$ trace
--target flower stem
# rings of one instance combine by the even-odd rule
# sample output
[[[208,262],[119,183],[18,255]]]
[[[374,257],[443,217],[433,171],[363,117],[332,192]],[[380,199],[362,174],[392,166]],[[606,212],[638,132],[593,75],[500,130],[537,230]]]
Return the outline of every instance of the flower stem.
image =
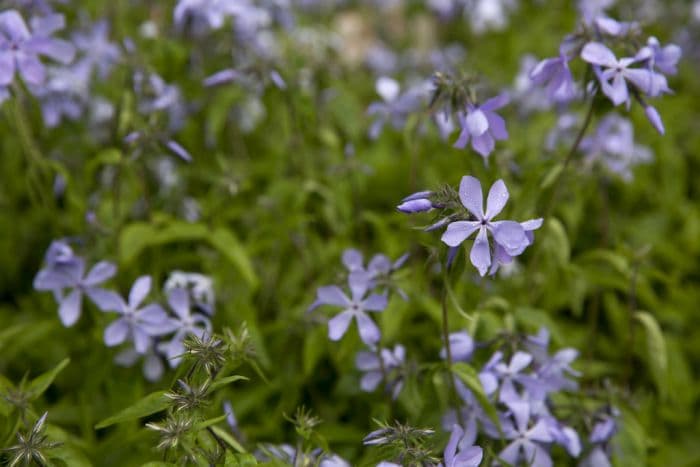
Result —
[[[443,290],[441,303],[442,309],[442,331],[446,357],[447,371],[448,375],[450,396],[456,412],[457,418],[461,426],[465,426],[465,421],[460,409],[461,403],[456,389],[456,385],[453,372],[452,373],[453,362],[449,339],[449,327],[447,301],[448,275],[448,270],[445,265],[443,276]]]

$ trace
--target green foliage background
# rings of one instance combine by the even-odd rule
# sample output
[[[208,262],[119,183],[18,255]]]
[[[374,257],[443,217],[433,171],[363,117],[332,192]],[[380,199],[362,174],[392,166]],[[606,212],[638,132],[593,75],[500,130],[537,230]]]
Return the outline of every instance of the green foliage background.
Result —
[[[376,460],[376,453],[361,448],[361,437],[376,427],[371,419],[400,420],[419,426],[438,426],[446,403],[439,379],[425,363],[436,361],[440,345],[440,277],[433,268],[446,252],[437,235],[414,229],[430,222],[427,216],[406,217],[394,211],[398,200],[414,191],[457,184],[463,174],[475,175],[486,185],[502,177],[512,193],[504,218],[527,219],[543,215],[554,188],[544,182],[567,150],[543,151],[544,137],[556,122],[551,111],[523,118],[513,104],[504,112],[511,138],[498,144],[487,168],[473,151],[452,149],[427,122],[428,114],[414,116],[402,132],[387,128],[376,142],[367,138],[366,106],[375,99],[373,76],[362,67],[288,47],[280,70],[289,85],[285,92],[270,86],[262,97],[267,114],[252,133],[242,132],[231,115],[246,100],[246,90],[234,86],[205,89],[200,80],[229,64],[230,43],[221,35],[197,43],[171,31],[172,3],[82,1],[93,19],[103,12],[113,21],[113,37],[135,39],[139,60],[181,88],[196,110],[176,137],[194,156],[193,164],[176,163],[180,181],[170,192],[160,189],[153,175],[153,153],[133,159],[121,138],[140,123],[126,65],[97,89],[118,106],[118,116],[106,144],[98,143],[84,123],[68,123],[50,131],[42,125],[37,102],[26,94],[3,103],[0,124],[0,365],[3,388],[51,369],[67,357],[70,362],[35,403],[37,413],[49,410],[50,436],[62,441],[75,458],[69,465],[134,465],[158,459],[155,435],[143,428],[143,419],[96,430],[94,425],[154,391],[168,389],[173,373],[154,385],[143,380],[139,366],[127,370],[111,363],[117,351],[101,344],[103,329],[112,318],[86,303],[77,326],[62,328],[52,296],[32,290],[32,281],[52,238],[78,238],[81,252],[93,262],[104,258],[119,264],[115,286],[125,293],[138,275],[151,274],[159,285],[174,268],[212,275],[217,293],[216,329],[248,323],[266,381],[244,368],[249,379],[218,392],[215,413],[223,399],[231,399],[241,427],[250,442],[294,442],[294,431],[284,417],[303,404],[324,420],[318,431],[335,451],[359,465]],[[572,346],[582,351],[576,367],[583,372],[582,388],[604,391],[622,412],[621,430],[616,439],[616,465],[692,466],[700,464],[698,401],[700,386],[700,328],[696,322],[700,291],[700,223],[697,176],[700,163],[698,62],[688,59],[669,83],[676,93],[654,102],[666,124],[666,136],[656,134],[637,105],[630,112],[637,142],[653,148],[654,162],[635,168],[630,184],[599,171],[581,172],[579,154],[567,170],[556,205],[512,277],[479,281],[462,254],[451,278],[456,299],[449,310],[453,330],[466,328],[485,341],[504,328],[535,332],[542,324],[550,328],[555,347]],[[327,340],[327,327],[306,312],[318,286],[336,283],[342,272],[341,253],[350,247],[395,258],[408,250],[412,255],[399,280],[410,301],[393,300],[380,318],[384,344],[403,343],[420,370],[395,403],[379,394],[361,393],[353,359],[361,344],[354,329],[338,344]],[[523,53],[552,57],[562,37],[574,27],[574,8],[555,3],[521,5],[505,30],[476,37],[460,20],[431,30],[433,41],[461,43],[468,51],[463,69],[479,71],[492,89],[511,85]],[[343,13],[354,14],[395,44],[411,45],[414,27],[427,16],[408,7],[404,18],[387,18],[361,7],[347,7]],[[671,13],[646,29],[667,43],[678,24]],[[182,220],[182,198],[196,198],[202,211],[195,223]],[[331,10],[303,21],[332,29],[338,19]],[[157,39],[140,38],[137,27],[149,18],[161,31]],[[55,200],[50,189],[55,172],[68,180],[65,196]],[[312,86],[306,90],[297,79],[301,67],[310,70]],[[78,19],[78,11],[67,11],[69,25]],[[469,322],[456,307],[479,318]],[[30,126],[17,122],[23,112]],[[0,416],[10,413],[2,402]]]

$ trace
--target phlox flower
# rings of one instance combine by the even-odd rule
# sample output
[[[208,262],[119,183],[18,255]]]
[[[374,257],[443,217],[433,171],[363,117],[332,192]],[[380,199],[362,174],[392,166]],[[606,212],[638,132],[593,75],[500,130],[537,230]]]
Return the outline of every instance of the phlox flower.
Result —
[[[453,146],[462,149],[471,141],[472,148],[480,154],[485,160],[494,149],[496,140],[504,140],[508,138],[505,122],[495,111],[506,105],[509,100],[506,94],[502,94],[486,101],[481,105],[468,104],[466,113],[460,112],[458,115],[462,129],[460,134]]]

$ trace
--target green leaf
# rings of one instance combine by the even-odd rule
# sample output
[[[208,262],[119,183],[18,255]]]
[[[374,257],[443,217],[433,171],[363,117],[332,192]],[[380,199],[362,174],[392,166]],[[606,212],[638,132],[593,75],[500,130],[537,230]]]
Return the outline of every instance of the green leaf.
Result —
[[[251,454],[236,454],[228,452],[225,459],[225,467],[246,467],[259,465],[257,459]]]
[[[68,466],[73,467],[90,467],[93,465],[84,453],[75,447],[67,444],[63,444],[61,445],[46,451],[47,455],[50,459],[54,459],[62,461]]]
[[[646,359],[649,369],[661,398],[665,399],[668,392],[668,383],[667,379],[668,361],[666,345],[662,330],[654,316],[645,311],[637,311],[634,316],[636,320],[640,322],[646,331],[647,354]]]
[[[569,262],[570,254],[570,243],[565,229],[562,223],[556,218],[553,217],[545,221],[545,226],[543,234],[543,246],[552,257],[556,259],[558,264],[563,266]]]
[[[169,406],[170,402],[164,395],[166,391],[157,391],[146,396],[129,407],[95,425],[95,429],[99,429],[127,421],[138,419],[161,411],[165,409]]]
[[[151,242],[156,231],[150,225],[138,222],[130,224],[124,227],[119,238],[119,246],[120,262],[124,265],[130,264]]]
[[[240,453],[245,453],[247,452],[243,446],[229,433],[225,430],[219,427],[215,426],[211,426],[211,430],[220,438],[234,449]]]
[[[207,428],[220,422],[225,420],[228,415],[229,414],[225,414],[220,416],[200,422],[195,425],[195,429],[198,430],[202,430]]]
[[[559,177],[561,173],[564,168],[564,163],[558,163],[552,167],[545,176],[540,185],[540,189],[544,190],[551,186]]]
[[[230,230],[223,228],[219,228],[209,235],[209,242],[236,267],[249,286],[254,289],[259,286],[259,280],[254,270],[249,257],[244,247]]]
[[[500,428],[500,422],[495,408],[490,401],[484,391],[483,387],[476,371],[469,365],[462,362],[452,364],[452,372],[458,376],[462,381],[474,394],[477,400],[491,420]]]
[[[227,385],[236,381],[243,380],[248,380],[248,378],[244,376],[238,375],[232,375],[234,376],[225,377],[217,380],[213,382],[210,386],[210,391],[213,391],[219,388]]]
[[[66,358],[52,369],[42,374],[31,381],[27,389],[32,395],[32,399],[38,398],[53,382],[59,373],[69,364],[70,358]]]

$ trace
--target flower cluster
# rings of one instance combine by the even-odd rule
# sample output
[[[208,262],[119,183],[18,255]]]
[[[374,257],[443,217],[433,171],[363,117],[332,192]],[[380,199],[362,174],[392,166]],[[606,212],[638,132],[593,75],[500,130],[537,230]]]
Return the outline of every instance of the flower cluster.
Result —
[[[677,71],[677,64],[681,56],[681,48],[674,44],[662,46],[655,37],[649,37],[644,46],[638,47],[640,33],[638,24],[621,22],[604,15],[604,8],[584,11],[583,23],[578,31],[564,40],[560,47],[559,56],[543,60],[533,67],[529,75],[534,82],[546,86],[547,95],[553,102],[564,103],[569,102],[577,96],[578,86],[571,72],[569,63],[578,56],[589,65],[592,75],[596,77],[597,85],[589,84],[588,89],[598,89],[616,106],[624,103],[629,110],[633,99],[641,104],[650,122],[662,135],[665,131],[663,123],[656,109],[647,102],[646,98],[655,98],[672,92],[668,86],[666,75],[674,75]],[[612,49],[616,46],[624,50],[625,55],[619,58]]]
[[[579,353],[573,348],[564,348],[551,355],[548,350],[550,337],[546,328],[541,328],[538,334],[517,340],[518,346],[508,354],[504,348],[514,348],[509,344],[496,351],[484,365],[478,375],[481,385],[491,404],[497,408],[498,422],[488,415],[473,393],[459,379],[455,379],[456,388],[463,406],[456,412],[448,413],[444,419],[445,428],[449,428],[460,419],[465,426],[460,438],[465,445],[472,446],[480,434],[492,439],[505,439],[506,445],[498,454],[498,458],[513,466],[528,465],[547,467],[553,465],[550,453],[552,445],[560,445],[571,457],[578,458],[584,453],[587,460],[595,465],[609,465],[599,462],[608,462],[605,449],[614,431],[615,422],[613,416],[592,414],[591,418],[600,420],[594,427],[590,437],[590,446],[584,446],[577,431],[557,413],[568,413],[554,401],[560,401],[562,392],[574,391],[578,388],[576,379],[580,374],[571,366]],[[472,361],[474,344],[467,332],[450,334],[450,348],[457,361]]]
[[[156,303],[143,304],[152,287],[151,276],[140,276],[134,283],[126,300],[119,293],[100,287],[118,272],[114,264],[104,261],[97,263],[86,273],[86,263],[84,258],[75,254],[66,240],[58,240],[51,243],[45,255],[46,267],[38,272],[34,281],[34,289],[44,291],[51,291],[59,304],[59,316],[64,326],[73,326],[81,316],[83,296],[87,296],[101,311],[117,313],[119,317],[104,329],[104,343],[109,347],[116,346],[128,341],[134,346],[124,350],[116,358],[117,364],[132,365],[139,357],[144,356],[144,375],[150,380],[158,380],[163,372],[162,355],[167,359],[171,367],[176,367],[185,351],[183,341],[190,334],[201,338],[212,333],[212,326],[209,316],[194,310],[204,310],[209,314],[213,313],[213,294],[210,283],[205,276],[178,273],[166,283],[167,302],[172,313],[168,313],[165,308]],[[199,289],[187,289],[193,278]]]

